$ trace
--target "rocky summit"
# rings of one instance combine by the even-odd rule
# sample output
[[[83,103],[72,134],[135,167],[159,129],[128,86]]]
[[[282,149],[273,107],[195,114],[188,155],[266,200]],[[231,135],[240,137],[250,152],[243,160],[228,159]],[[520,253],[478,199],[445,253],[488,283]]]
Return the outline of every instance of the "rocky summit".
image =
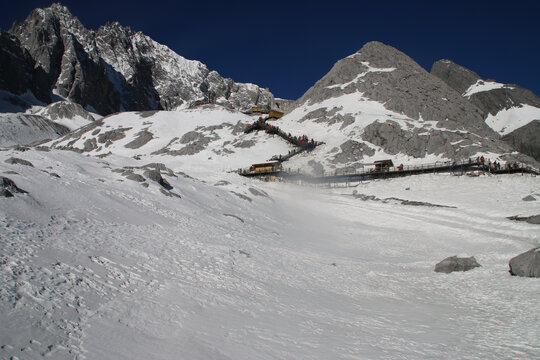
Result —
[[[24,109],[36,103],[49,103],[59,98],[78,103],[85,108],[104,115],[120,111],[162,109],[169,110],[182,106],[188,106],[195,101],[215,102],[234,109],[245,110],[256,105],[267,109],[275,105],[273,94],[253,84],[242,84],[222,77],[198,61],[188,60],[177,54],[167,47],[156,42],[140,32],[136,32],[117,23],[106,24],[95,31],[88,29],[62,5],[54,4],[48,8],[34,10],[23,22],[16,24],[8,31],[0,34],[1,47],[0,62],[2,69],[9,69],[14,71],[2,71],[0,81],[1,88],[10,92],[11,96],[3,95],[4,102],[12,103],[16,102]],[[23,95],[29,91],[34,95],[35,99],[22,99],[15,95]]]
[[[345,168],[356,169],[373,160],[388,157],[404,163],[410,163],[418,160],[465,159],[480,153],[496,153],[507,159],[514,158],[531,161],[528,157],[515,154],[511,146],[500,140],[500,136],[484,122],[484,112],[438,77],[426,71],[411,58],[393,47],[377,42],[370,42],[357,52],[337,62],[332,69],[297,101],[294,110],[283,119],[284,128],[308,128],[318,138],[323,137],[327,146],[316,150],[322,153],[318,162],[306,160],[300,166],[323,167],[333,169]]]

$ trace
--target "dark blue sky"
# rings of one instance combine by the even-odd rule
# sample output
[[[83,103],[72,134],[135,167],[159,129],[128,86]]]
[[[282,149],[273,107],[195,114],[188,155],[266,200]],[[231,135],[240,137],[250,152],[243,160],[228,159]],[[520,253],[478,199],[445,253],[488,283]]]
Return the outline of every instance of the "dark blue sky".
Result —
[[[357,51],[368,41],[377,40],[395,47],[408,55],[429,71],[433,62],[443,58],[449,59],[476,72],[483,78],[518,84],[540,96],[540,1],[398,1],[390,0],[368,1],[293,1],[165,1],[63,0],[62,4],[67,6],[87,28],[95,29],[109,21],[116,21],[137,31],[141,31],[187,58],[201,61],[224,76],[239,82],[251,82],[270,89],[278,97],[296,99],[318,80],[327,73],[336,61]],[[53,1],[6,1],[0,14],[0,28],[7,30],[14,20],[22,21],[34,7],[48,7]]]

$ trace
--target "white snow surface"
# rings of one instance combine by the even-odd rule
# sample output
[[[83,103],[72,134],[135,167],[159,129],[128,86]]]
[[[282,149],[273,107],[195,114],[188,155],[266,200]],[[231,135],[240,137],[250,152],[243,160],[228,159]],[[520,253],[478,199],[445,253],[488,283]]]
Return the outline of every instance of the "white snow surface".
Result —
[[[513,87],[500,83],[498,83],[493,81],[477,80],[477,82],[471,85],[463,94],[464,97],[469,97],[477,93],[482,92],[503,88],[512,89]]]
[[[86,125],[90,124],[92,121],[82,116],[78,115],[67,117],[61,117],[51,116],[50,112],[49,112],[47,106],[34,112],[34,114],[42,116],[49,119],[54,122],[58,124],[62,125],[66,127],[72,131]]]
[[[223,171],[213,161],[202,161],[192,172],[193,165],[168,156],[149,156],[137,161],[117,147],[114,154],[103,159],[62,150],[20,152],[13,150],[0,151],[0,172],[29,193],[0,199],[0,358],[109,359],[368,359],[534,359],[540,352],[540,282],[536,279],[509,276],[508,259],[539,244],[538,225],[506,220],[510,216],[540,214],[540,184],[537,177],[514,175],[468,177],[439,174],[366,182],[347,188],[316,188],[284,183],[267,183]],[[128,166],[139,167],[150,162],[162,162],[176,173],[162,173],[180,198],[163,194],[158,184],[148,180],[147,188],[114,170]],[[475,256],[482,267],[463,273],[435,274],[434,264],[452,255]],[[431,202],[450,207],[406,206],[397,201],[361,201],[353,193]],[[150,128],[175,122],[172,113],[157,113]],[[192,128],[188,114],[182,112],[172,133]],[[11,156],[31,161],[34,167],[4,163]],[[127,126],[134,116],[118,115],[115,120]],[[520,200],[530,194],[538,201]]]
[[[207,105],[195,108],[142,113],[138,112],[127,112],[115,114],[102,119],[103,123],[99,130],[89,129],[86,133],[74,140],[71,136],[51,142],[58,149],[69,145],[77,149],[84,150],[86,142],[97,140],[97,148],[88,153],[92,155],[107,156],[111,153],[129,157],[135,157],[150,162],[156,161],[187,168],[201,176],[215,169],[229,171],[248,167],[252,164],[268,160],[274,156],[287,154],[294,147],[279,137],[273,137],[263,132],[242,133],[248,124],[253,123],[257,118],[216,105]],[[362,94],[357,92],[326,100],[320,103],[303,105],[276,121],[267,122],[295,136],[305,135],[317,141],[325,141],[324,145],[318,146],[314,151],[295,156],[283,165],[293,170],[300,169],[309,172],[312,168],[307,164],[313,160],[322,164],[328,169],[332,169],[331,159],[335,156],[335,149],[348,140],[353,139],[365,143],[376,151],[373,156],[366,156],[361,160],[366,164],[378,159],[393,158],[396,163],[417,164],[449,160],[439,155],[428,155],[422,158],[414,158],[405,154],[388,155],[380,148],[360,139],[364,127],[376,121],[385,121],[389,120],[406,129],[421,127],[428,131],[432,129],[443,129],[434,121],[415,120],[386,109],[383,104],[364,98]],[[310,112],[322,108],[333,111],[335,115],[352,115],[355,121],[343,129],[341,122],[329,123],[301,119]],[[200,144],[200,139],[183,141],[183,136],[188,133],[199,133],[208,142],[201,151],[189,156],[174,154],[188,146]],[[140,132],[149,132],[153,135],[151,140],[139,148],[133,149],[126,146],[139,136]],[[112,130],[122,131],[125,137],[107,143],[100,142],[99,137]],[[243,142],[252,142],[251,147],[238,147]],[[169,149],[168,153],[154,154],[165,148]],[[239,128],[241,133],[235,133],[234,128]]]
[[[48,120],[39,116],[27,115],[20,113],[0,113],[0,146],[5,147],[9,146],[29,144],[40,141],[57,138],[58,134],[53,127],[55,125],[48,123]]]
[[[522,105],[499,111],[496,115],[489,114],[485,120],[486,124],[501,135],[506,135],[522,127],[535,120],[540,121],[540,108],[535,107],[527,104],[520,104]]]
[[[367,98],[360,92],[354,92],[315,103],[307,102],[287,114],[276,123],[281,129],[295,135],[305,135],[318,141],[325,141],[324,145],[318,147],[311,153],[291,158],[287,165],[296,168],[309,169],[308,161],[315,160],[321,163],[327,168],[332,168],[331,160],[336,154],[340,146],[347,141],[352,139],[358,142],[363,143],[375,151],[374,155],[370,156],[363,154],[362,163],[371,163],[375,160],[391,158],[397,163],[417,164],[449,160],[440,155],[429,154],[422,158],[416,158],[403,154],[388,154],[381,148],[363,140],[361,136],[366,126],[376,122],[391,121],[407,131],[416,128],[423,128],[428,132],[432,129],[451,131],[459,131],[442,128],[436,121],[420,118],[416,120],[405,115],[385,108],[384,104]],[[351,116],[354,121],[344,127],[342,122],[330,123],[326,121],[317,121],[309,118],[310,113],[318,111],[323,109],[332,114],[329,118],[337,116]],[[392,69],[382,69],[390,71]],[[338,165],[345,166],[349,164]]]
[[[186,168],[199,177],[217,171],[230,171],[248,167],[254,163],[263,162],[274,155],[287,153],[292,147],[280,138],[267,135],[263,132],[257,133],[243,134],[243,130],[256,119],[242,113],[214,105],[207,105],[192,109],[183,109],[175,111],[129,112],[120,113],[103,118],[103,124],[97,134],[93,128],[75,141],[69,137],[53,142],[57,148],[70,144],[77,149],[83,149],[87,140],[98,139],[98,148],[88,153],[92,155],[105,156],[111,153],[128,157],[135,157],[148,162],[162,162],[178,168]],[[197,133],[209,142],[201,151],[191,155],[177,155],[173,154],[189,145],[201,143],[200,137],[190,141],[184,140],[183,135]],[[121,129],[126,136],[108,144],[99,143],[99,136],[107,132]],[[152,133],[152,139],[137,149],[125,147],[140,135],[141,131]],[[153,154],[165,148],[169,149],[170,153]],[[253,143],[251,147],[240,147],[243,142]],[[234,133],[235,126],[239,128],[239,133]]]

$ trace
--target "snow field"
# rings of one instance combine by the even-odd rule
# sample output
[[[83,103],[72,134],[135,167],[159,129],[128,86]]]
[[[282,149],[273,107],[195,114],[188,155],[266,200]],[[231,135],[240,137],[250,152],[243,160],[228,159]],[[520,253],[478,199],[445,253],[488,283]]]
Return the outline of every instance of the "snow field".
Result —
[[[533,358],[539,353],[538,310],[540,284],[536,280],[510,277],[507,260],[539,243],[537,225],[508,221],[505,216],[539,214],[539,201],[525,202],[520,199],[530,194],[540,199],[538,178],[519,175],[475,178],[444,175],[427,175],[364,183],[352,188],[315,188],[283,183],[267,183],[218,172],[200,180],[163,175],[182,198],[164,196],[155,182],[146,188],[111,170],[140,162],[114,155],[101,160],[64,151],[31,152],[0,152],[0,170],[30,194],[0,199],[2,248],[0,322],[7,325],[0,330],[0,357],[40,358],[46,354],[54,358],[257,359],[398,359],[402,358],[475,359]],[[475,255],[482,267],[465,273],[439,274],[432,272],[437,261],[453,255]],[[354,190],[359,194],[423,201],[455,208],[401,205],[398,201],[363,201],[352,196]],[[3,163],[10,155],[32,161],[34,168]]]

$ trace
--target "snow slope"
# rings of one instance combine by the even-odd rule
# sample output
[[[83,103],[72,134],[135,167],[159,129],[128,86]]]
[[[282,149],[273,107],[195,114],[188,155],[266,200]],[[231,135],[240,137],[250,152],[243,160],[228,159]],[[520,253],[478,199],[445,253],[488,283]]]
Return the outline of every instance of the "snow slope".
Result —
[[[56,123],[66,127],[71,131],[91,123],[97,118],[102,118],[98,115],[92,115],[80,105],[76,103],[72,103],[68,101],[59,101],[50,104],[45,107],[34,109],[33,113],[44,117]]]
[[[0,358],[20,358],[155,359],[277,359],[456,359],[534,359],[540,351],[538,321],[540,281],[508,275],[508,259],[539,244],[538,225],[508,221],[506,216],[539,214],[540,201],[521,202],[528,194],[540,200],[539,178],[515,175],[469,177],[445,175],[428,175],[363,183],[353,188],[305,188],[293,184],[260,182],[217,170],[213,162],[205,163],[207,176],[172,157],[156,156],[139,160],[117,154],[101,158],[61,150],[20,152],[12,150],[0,152],[0,172],[29,193],[0,199],[0,324]],[[463,273],[442,274],[432,271],[436,262],[453,255],[475,255],[482,267]],[[171,160],[161,172],[171,187],[167,190],[146,177],[143,166],[156,159]],[[397,201],[360,200],[361,194],[423,201],[453,207],[407,206]],[[30,161],[35,167],[3,163],[10,156]],[[170,120],[169,113],[159,114],[149,128]],[[143,184],[129,179],[133,173],[147,178]],[[189,119],[184,116],[177,126],[190,128]]]
[[[486,124],[501,135],[504,136],[522,127],[535,120],[540,121],[540,108],[525,104],[520,104],[522,105],[500,110],[496,115],[488,114],[486,118]]]
[[[211,174],[217,172],[235,170],[248,167],[253,163],[262,162],[276,154],[287,153],[291,147],[282,139],[269,136],[263,132],[247,134],[243,133],[247,126],[258,118],[216,105],[206,105],[191,109],[172,111],[129,112],[112,115],[95,122],[51,143],[53,147],[61,149],[66,148],[85,152],[91,155],[106,157],[110,154],[132,157],[149,162],[164,162],[172,166],[189,169],[192,173]]]
[[[39,141],[54,139],[68,132],[69,128],[51,121],[41,116],[19,113],[0,113],[0,146],[7,147],[5,146],[24,145]]]

